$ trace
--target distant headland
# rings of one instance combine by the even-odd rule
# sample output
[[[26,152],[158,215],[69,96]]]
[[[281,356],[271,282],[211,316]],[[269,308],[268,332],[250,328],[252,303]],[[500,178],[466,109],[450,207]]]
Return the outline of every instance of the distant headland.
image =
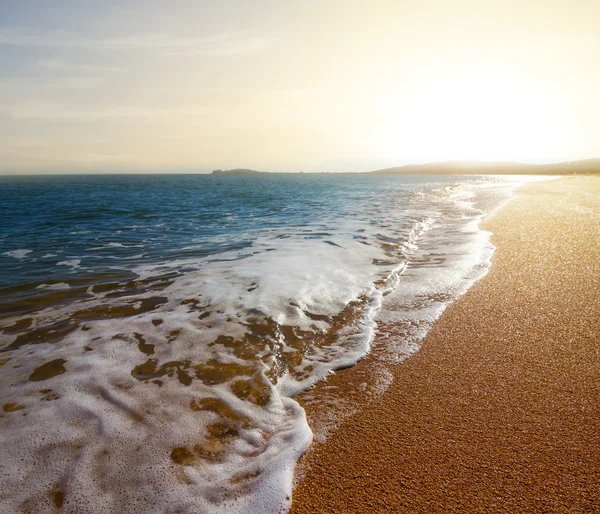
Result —
[[[250,169],[238,168],[240,169],[223,170],[219,169],[215,170],[213,170],[212,174],[218,174],[222,175],[227,174],[227,175],[234,174],[256,174],[265,173],[260,171]]]
[[[369,172],[375,174],[488,174],[511,175],[558,175],[581,174],[600,174],[600,159],[583,160],[548,164],[527,164],[512,162],[453,161],[424,164],[408,165],[377,170]]]

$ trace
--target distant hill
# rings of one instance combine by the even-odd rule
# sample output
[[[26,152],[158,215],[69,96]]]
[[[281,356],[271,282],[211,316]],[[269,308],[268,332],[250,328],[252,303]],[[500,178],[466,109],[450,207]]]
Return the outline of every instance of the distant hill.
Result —
[[[222,170],[218,169],[213,171],[212,174],[256,174],[265,173],[260,171],[249,169],[240,169]]]
[[[528,175],[558,175],[581,174],[600,174],[600,158],[540,165],[511,162],[456,161],[449,161],[434,163],[407,165],[366,172],[370,174],[488,174],[511,175],[519,174]],[[215,169],[211,174],[220,175],[246,175],[269,174],[269,172],[243,168],[226,170]]]
[[[600,159],[585,160],[543,165],[525,164],[508,162],[502,163],[471,161],[451,161],[418,165],[409,165],[378,170],[368,173],[379,174],[528,174],[551,175],[582,174],[600,174]]]

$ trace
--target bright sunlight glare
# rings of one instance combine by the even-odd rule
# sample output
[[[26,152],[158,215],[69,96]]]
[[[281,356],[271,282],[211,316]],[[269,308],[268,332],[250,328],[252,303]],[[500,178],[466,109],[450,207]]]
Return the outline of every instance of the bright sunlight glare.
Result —
[[[415,162],[455,159],[466,159],[533,162],[540,155],[547,156],[548,162],[562,157],[552,153],[564,137],[564,132],[557,129],[566,122],[569,102],[550,86],[525,73],[507,70],[492,71],[471,71],[452,74],[441,80],[433,78],[419,82],[429,84],[413,89],[408,103],[405,96],[387,95],[378,99],[379,125],[370,142],[382,155],[401,160],[403,156],[398,153],[400,148],[411,147]],[[399,118],[405,121],[400,129],[398,122]]]

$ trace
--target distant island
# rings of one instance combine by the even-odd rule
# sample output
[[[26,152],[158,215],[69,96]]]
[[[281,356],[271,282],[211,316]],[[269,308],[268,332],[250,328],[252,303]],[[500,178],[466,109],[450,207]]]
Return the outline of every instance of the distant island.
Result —
[[[511,175],[515,174],[532,175],[599,174],[600,172],[600,159],[590,159],[577,161],[539,165],[510,162],[453,161],[414,165],[408,165],[377,170],[368,172],[374,174],[494,174]]]
[[[212,171],[212,174],[218,174],[222,175],[227,174],[227,175],[232,174],[256,174],[265,173],[260,171],[250,169],[246,169],[240,168],[241,169],[222,170],[218,169]]]

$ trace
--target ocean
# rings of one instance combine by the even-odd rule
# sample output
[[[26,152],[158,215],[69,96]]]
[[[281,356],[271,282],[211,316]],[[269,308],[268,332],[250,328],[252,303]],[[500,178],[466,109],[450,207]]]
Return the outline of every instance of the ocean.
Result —
[[[0,505],[4,512],[55,512],[58,506],[68,512],[112,513],[285,512],[290,507],[294,465],[311,444],[313,434],[303,409],[293,398],[337,370],[352,365],[368,352],[375,336],[387,335],[381,362],[398,363],[417,350],[421,339],[446,307],[487,271],[494,248],[478,222],[509,199],[524,177],[337,174],[262,174],[258,175],[86,175],[0,177],[0,463]]]

